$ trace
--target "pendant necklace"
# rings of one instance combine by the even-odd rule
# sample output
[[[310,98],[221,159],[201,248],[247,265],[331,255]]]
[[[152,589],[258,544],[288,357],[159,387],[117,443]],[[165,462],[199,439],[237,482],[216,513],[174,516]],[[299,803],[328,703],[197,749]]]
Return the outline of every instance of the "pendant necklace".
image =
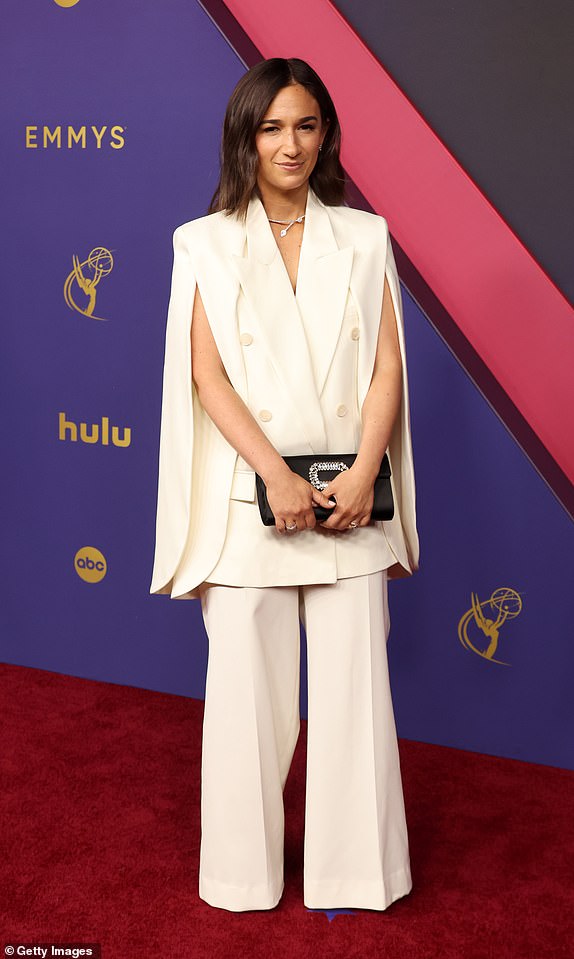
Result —
[[[269,222],[278,224],[285,225],[285,228],[280,231],[280,237],[284,237],[287,233],[290,228],[296,223],[300,223],[305,219],[305,214],[303,214],[297,218],[290,221],[284,220],[272,219],[268,217]]]

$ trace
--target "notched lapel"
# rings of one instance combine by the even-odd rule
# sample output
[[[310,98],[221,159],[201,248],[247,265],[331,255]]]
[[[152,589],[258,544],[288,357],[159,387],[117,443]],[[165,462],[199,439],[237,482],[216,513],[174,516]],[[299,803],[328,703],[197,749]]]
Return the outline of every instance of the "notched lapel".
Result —
[[[304,319],[311,352],[317,391],[321,395],[336,348],[341,330],[353,261],[353,246],[348,247],[316,258],[306,257],[304,262],[300,264],[297,293],[300,309]]]
[[[339,248],[331,223],[327,208],[309,188],[307,202],[305,227],[300,257],[297,287],[297,300],[307,333],[318,394],[321,395],[336,348],[341,329],[353,263],[354,247],[349,245]]]

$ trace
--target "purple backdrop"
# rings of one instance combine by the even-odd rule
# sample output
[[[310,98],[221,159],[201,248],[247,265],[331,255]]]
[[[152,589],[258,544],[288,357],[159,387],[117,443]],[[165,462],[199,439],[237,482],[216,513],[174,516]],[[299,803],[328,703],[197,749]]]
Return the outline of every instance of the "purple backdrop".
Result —
[[[171,269],[171,234],[177,224],[204,213],[216,182],[219,135],[226,100],[244,67],[197,3],[174,0],[161,4],[89,2],[62,9],[54,0],[34,0],[24,8],[11,6],[2,51],[4,124],[6,251],[4,256],[3,447],[5,454],[2,659],[94,679],[202,697],[207,649],[198,603],[150,596],[164,331]],[[574,768],[574,726],[569,685],[574,662],[568,598],[572,583],[572,523],[403,289],[412,387],[412,409],[422,549],[421,571],[412,579],[391,585],[392,632],[389,647],[399,736]],[[85,547],[100,550],[107,572],[97,583],[77,575],[97,576]],[[501,587],[515,591],[496,607],[487,601]],[[60,440],[59,414],[70,424]],[[459,635],[459,624],[469,610],[467,630]],[[69,274],[70,309],[63,295]],[[493,659],[483,654],[498,641]]]

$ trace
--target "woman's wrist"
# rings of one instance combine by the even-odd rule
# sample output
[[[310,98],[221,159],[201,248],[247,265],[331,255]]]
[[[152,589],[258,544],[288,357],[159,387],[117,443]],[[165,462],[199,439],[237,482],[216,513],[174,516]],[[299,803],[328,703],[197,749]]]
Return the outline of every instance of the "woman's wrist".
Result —
[[[355,473],[369,483],[373,485],[379,473],[381,459],[373,460],[372,456],[363,455],[359,452],[353,464],[352,468]]]
[[[260,470],[255,470],[258,472],[266,486],[283,477],[291,472],[284,459],[277,453],[274,455],[270,456],[264,467]]]

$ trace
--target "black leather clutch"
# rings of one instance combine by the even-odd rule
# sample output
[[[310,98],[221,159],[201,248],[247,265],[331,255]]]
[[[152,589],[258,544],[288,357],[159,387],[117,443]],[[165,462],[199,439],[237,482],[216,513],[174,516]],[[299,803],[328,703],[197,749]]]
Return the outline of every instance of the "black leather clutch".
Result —
[[[355,462],[356,454],[340,454],[286,456],[284,459],[289,468],[307,480],[317,489],[323,491],[330,481],[340,472],[349,468]],[[384,453],[379,472],[374,484],[374,502],[370,520],[389,520],[393,518],[394,508],[390,476],[391,472],[388,455]],[[263,524],[267,526],[275,525],[275,518],[268,503],[265,483],[259,475],[255,473],[257,499]],[[330,508],[315,506],[313,507],[318,523],[326,520],[335,507]]]

